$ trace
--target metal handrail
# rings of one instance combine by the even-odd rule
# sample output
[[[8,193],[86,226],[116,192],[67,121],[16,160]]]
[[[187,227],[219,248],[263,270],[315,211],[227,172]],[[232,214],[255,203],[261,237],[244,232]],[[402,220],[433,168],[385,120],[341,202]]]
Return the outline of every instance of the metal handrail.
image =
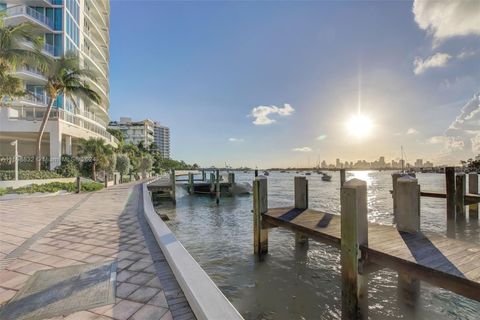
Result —
[[[23,14],[25,14],[33,18],[38,21],[47,26],[51,29],[54,30],[54,24],[48,17],[44,15],[32,8],[25,5],[21,5],[19,6],[15,6],[7,8],[6,11],[9,16],[13,16]]]
[[[111,135],[105,128],[98,124],[92,122],[86,121],[76,114],[65,110],[53,108],[49,115],[49,120],[61,120],[85,129],[98,134],[110,141],[118,144],[118,139]],[[8,108],[19,112],[17,115],[9,114],[9,119],[23,120],[32,121],[42,121],[46,108],[44,107],[20,106],[12,106]]]

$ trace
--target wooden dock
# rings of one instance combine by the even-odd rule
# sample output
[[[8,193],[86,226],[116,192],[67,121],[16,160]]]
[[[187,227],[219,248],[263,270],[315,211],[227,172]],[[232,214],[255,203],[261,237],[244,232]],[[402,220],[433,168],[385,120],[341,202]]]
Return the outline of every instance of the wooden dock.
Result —
[[[480,302],[480,245],[478,244],[464,242],[439,235],[422,233],[411,233],[398,231],[395,227],[368,223],[368,246],[361,246],[362,266],[368,270],[368,264],[372,264],[393,269],[397,271],[414,273],[417,278],[465,296]],[[333,246],[340,249],[341,243],[341,216],[309,209],[296,209],[292,207],[270,209],[262,215],[262,220],[270,226],[284,227],[294,232],[299,232],[314,240]]]
[[[308,208],[308,180],[304,177],[295,177],[295,203],[293,207],[268,208],[267,189],[267,178],[257,177],[254,182],[253,217],[254,239],[254,253],[262,260],[268,251],[268,229],[276,227],[281,227],[294,231],[297,245],[304,245],[311,239],[340,249],[342,273],[342,319],[368,319],[368,273],[383,268],[389,268],[398,272],[398,285],[401,290],[401,299],[413,302],[420,293],[420,280],[424,281],[480,302],[480,244],[464,242],[433,233],[420,232],[420,202],[421,192],[417,179],[409,176],[401,176],[393,179],[394,185],[394,213],[395,227],[367,222],[367,189],[366,182],[356,179],[346,182],[341,178],[341,216]]]

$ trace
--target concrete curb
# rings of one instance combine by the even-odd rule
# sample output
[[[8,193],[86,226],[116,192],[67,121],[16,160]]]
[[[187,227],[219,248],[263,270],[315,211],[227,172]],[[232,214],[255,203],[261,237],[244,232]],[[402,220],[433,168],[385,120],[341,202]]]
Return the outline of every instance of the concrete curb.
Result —
[[[144,213],[147,221],[156,239],[189,303],[197,319],[202,320],[227,320],[243,319],[239,313],[223,294],[206,273],[176,238],[165,223],[163,222],[155,211],[148,192],[147,183],[142,184],[143,194],[143,199]]]

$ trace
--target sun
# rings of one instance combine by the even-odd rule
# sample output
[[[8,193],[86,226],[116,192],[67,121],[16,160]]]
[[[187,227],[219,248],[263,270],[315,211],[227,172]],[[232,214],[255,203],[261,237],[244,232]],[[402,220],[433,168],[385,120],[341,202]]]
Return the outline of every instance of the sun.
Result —
[[[366,115],[358,113],[360,114],[352,115],[346,123],[346,128],[349,135],[358,139],[362,139],[368,137],[372,133],[373,127],[373,122],[371,118]]]

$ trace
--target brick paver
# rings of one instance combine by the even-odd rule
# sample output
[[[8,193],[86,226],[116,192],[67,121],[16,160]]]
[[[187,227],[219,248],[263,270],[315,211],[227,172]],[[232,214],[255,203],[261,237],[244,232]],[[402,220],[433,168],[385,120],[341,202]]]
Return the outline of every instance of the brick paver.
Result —
[[[117,260],[117,280],[116,303],[54,318],[52,319],[146,319],[195,319],[186,299],[153,236],[142,214],[141,185],[125,184],[90,194],[70,195],[62,195],[50,197],[4,201],[0,202],[0,305],[6,304],[35,272],[40,270],[94,262]]]

